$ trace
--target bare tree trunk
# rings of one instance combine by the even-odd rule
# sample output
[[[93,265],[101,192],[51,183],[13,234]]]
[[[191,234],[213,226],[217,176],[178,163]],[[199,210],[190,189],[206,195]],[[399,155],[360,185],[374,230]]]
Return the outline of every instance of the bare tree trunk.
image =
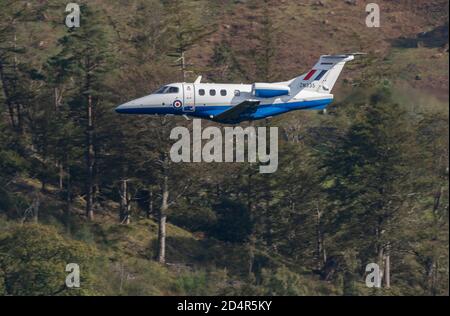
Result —
[[[438,294],[438,290],[437,286],[439,269],[439,262],[436,260],[434,264],[433,274],[432,276],[432,280],[431,284],[432,284],[431,290],[431,294],[434,296],[437,296]]]
[[[183,49],[183,52],[181,54],[181,69],[183,80],[184,83],[186,80],[186,74],[185,57],[185,53]]]
[[[437,294],[438,270],[438,259],[436,253],[435,246],[433,245],[431,251],[432,255],[431,256],[431,262],[428,277],[429,291],[432,296],[436,296]],[[434,229],[434,233],[432,239],[437,241],[439,238],[437,232],[439,228],[439,214],[438,214],[441,203],[442,194],[444,189],[443,187],[439,187],[436,191],[434,195],[433,212],[434,224],[435,228]]]
[[[248,275],[251,276],[253,275],[253,270],[255,255],[256,241],[256,237],[254,233],[252,233],[249,238],[248,249],[249,254],[248,269]]]
[[[55,111],[58,111],[60,106],[62,93],[60,94],[59,90],[58,88],[54,88],[54,101]]]
[[[265,227],[267,238],[267,243],[268,249],[270,249],[277,252],[276,245],[274,247],[273,238],[273,225],[271,220],[270,220],[268,215],[267,215],[266,216]],[[266,214],[267,214],[270,212],[270,200],[268,197],[265,202],[265,210]]]
[[[23,121],[22,117],[21,106],[19,103],[15,103],[16,107],[17,117],[17,130],[19,134],[23,134]],[[16,20],[14,18],[13,22],[14,28],[14,42],[13,47],[15,52],[17,48],[17,29],[15,25],[16,24]],[[18,61],[17,56],[18,55],[14,54],[13,65],[14,73],[17,77],[17,71]]]
[[[62,161],[60,161],[58,162],[59,172],[59,190],[62,190],[63,188],[64,172],[63,164]]]
[[[384,248],[381,246],[378,247],[378,252],[377,256],[378,258],[377,262],[379,266],[380,276],[380,281],[382,281],[384,276]]]
[[[376,233],[376,243],[377,259],[377,263],[379,267],[380,275],[380,284],[381,286],[382,282],[384,275],[384,256],[385,246],[382,242],[381,237],[382,239],[382,228],[380,223],[382,219],[378,219],[378,224],[376,228],[375,235]]]
[[[93,182],[94,162],[95,158],[94,158],[93,135],[93,112],[92,97],[90,94],[88,97],[88,107],[87,114],[88,118],[87,139],[87,167],[86,198],[86,215],[89,220],[93,220],[94,216],[93,209],[93,188],[94,184]]]
[[[66,202],[66,212],[65,216],[66,226],[67,233],[70,234],[71,232],[71,210],[72,206],[71,187],[71,183],[70,170],[71,169],[67,168],[67,183]]]
[[[154,208],[153,193],[153,189],[151,186],[149,189],[149,205],[147,211],[147,218],[150,218],[153,213],[154,215]]]
[[[166,224],[168,205],[169,194],[168,183],[168,177],[167,175],[166,166],[164,166],[165,171],[164,172],[162,190],[162,200],[159,215],[159,219],[158,242],[158,262],[165,265],[166,258],[165,254],[166,246]]]
[[[249,239],[248,248],[249,246],[249,258],[248,275],[252,277],[253,271],[254,261],[255,257],[256,239],[255,225],[253,225],[251,233]],[[255,220],[253,212],[252,193],[252,185],[251,187],[252,181],[251,182],[252,178],[251,170],[249,170],[247,188],[247,206],[252,222],[256,221]]]
[[[4,72],[4,66],[2,61],[0,59],[0,79],[2,83],[2,87],[5,97],[5,103],[7,104],[11,126],[15,131],[16,127],[15,116],[14,111],[14,103],[13,105],[10,98],[10,94],[9,87],[6,80],[6,76]]]
[[[23,135],[24,131],[23,127],[23,123],[22,106],[20,104],[16,104],[17,120],[17,129],[19,134]]]
[[[386,247],[385,262],[385,285],[388,290],[391,286],[390,273],[390,245],[389,243]]]
[[[316,254],[317,270],[321,270],[325,264],[326,260],[326,253],[324,247],[323,241],[322,222],[322,212],[320,209],[319,204],[317,204],[316,211]]]
[[[121,181],[121,187],[120,194],[121,198],[120,203],[120,222],[127,225],[130,224],[130,205],[128,195],[128,188],[127,183],[129,182],[125,179]]]
[[[59,190],[62,191],[64,187],[64,167],[63,160],[61,159],[57,162],[57,166],[59,169]],[[54,90],[54,100],[55,112],[58,112],[59,108],[59,89],[55,87]]]
[[[34,223],[38,223],[39,219],[39,214],[40,202],[40,198],[38,193],[37,192],[35,198],[33,201],[32,205],[33,221]]]

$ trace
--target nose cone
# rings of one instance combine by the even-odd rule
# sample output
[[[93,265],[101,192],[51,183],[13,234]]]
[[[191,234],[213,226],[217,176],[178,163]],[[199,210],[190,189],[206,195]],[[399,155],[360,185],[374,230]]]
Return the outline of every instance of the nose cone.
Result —
[[[123,105],[120,105],[115,108],[115,112],[118,113],[124,113],[125,111],[125,104],[121,104]]]
[[[125,114],[133,113],[133,111],[139,106],[135,101],[131,101],[120,105],[116,107],[115,111],[118,113]]]
[[[155,98],[151,95],[149,96],[143,97],[138,99],[127,102],[116,107],[115,110],[117,113],[126,114],[142,114],[150,109],[150,108],[157,107],[157,105],[155,101]]]

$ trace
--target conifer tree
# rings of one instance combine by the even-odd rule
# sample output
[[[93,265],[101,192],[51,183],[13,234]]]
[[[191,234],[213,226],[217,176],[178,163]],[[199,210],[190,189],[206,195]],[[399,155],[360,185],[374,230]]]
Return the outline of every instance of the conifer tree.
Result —
[[[324,159],[323,164],[327,172],[324,180],[327,185],[327,190],[329,197],[336,202],[336,211],[333,222],[336,237],[334,241],[358,252],[360,259],[364,261],[373,260],[378,263],[389,288],[389,266],[391,254],[397,250],[398,245],[393,243],[393,239],[400,240],[399,228],[404,221],[406,208],[411,190],[408,180],[409,174],[407,163],[409,158],[407,145],[411,137],[406,125],[405,114],[401,107],[390,101],[389,91],[383,90],[371,97],[371,103],[362,109],[361,117],[356,120],[338,143],[329,147]]]
[[[71,109],[75,115],[74,120],[85,127],[86,138],[84,144],[86,160],[86,215],[91,221],[94,216],[95,189],[96,163],[96,115],[99,108],[105,100],[105,75],[111,67],[111,58],[110,43],[107,31],[104,27],[103,15],[95,11],[88,4],[82,4],[81,9],[81,24],[79,28],[72,28],[68,30],[66,35],[59,40],[60,52],[55,58],[55,64],[64,65],[64,75],[69,77],[75,82],[79,93],[73,97],[70,103]]]
[[[25,52],[25,47],[21,46],[18,41],[18,24],[25,19],[27,13],[27,4],[21,1],[12,1],[9,0],[0,2],[0,80],[5,101],[8,111],[10,124],[13,129],[20,133],[24,133],[24,109],[29,101],[27,87],[25,82],[26,72],[27,64],[21,64],[21,57]]]
[[[214,31],[213,25],[207,25],[195,14],[192,12],[199,12],[206,9],[202,2],[198,2],[178,0],[168,0],[165,7],[166,15],[166,22],[168,26],[167,34],[172,34],[171,40],[172,48],[168,56],[175,58],[175,66],[179,67],[182,81],[186,81],[188,73],[194,69],[191,64],[187,62],[186,53],[195,45],[200,43],[202,39],[203,39]]]

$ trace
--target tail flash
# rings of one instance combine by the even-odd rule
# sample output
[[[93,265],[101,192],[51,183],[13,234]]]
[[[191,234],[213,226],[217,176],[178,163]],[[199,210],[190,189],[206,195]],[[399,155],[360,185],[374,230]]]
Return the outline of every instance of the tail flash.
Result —
[[[346,62],[354,60],[354,55],[359,55],[362,53],[356,53],[354,54],[330,55],[323,55],[312,69],[307,73],[294,79],[291,84],[304,89],[307,90],[326,93],[330,93],[334,86]]]

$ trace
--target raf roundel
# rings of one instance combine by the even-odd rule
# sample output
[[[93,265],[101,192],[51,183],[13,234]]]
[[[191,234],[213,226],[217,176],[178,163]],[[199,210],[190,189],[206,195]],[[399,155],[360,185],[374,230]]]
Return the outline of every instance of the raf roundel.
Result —
[[[177,100],[173,102],[173,107],[178,109],[179,108],[183,107],[182,106],[182,102],[179,100]]]

